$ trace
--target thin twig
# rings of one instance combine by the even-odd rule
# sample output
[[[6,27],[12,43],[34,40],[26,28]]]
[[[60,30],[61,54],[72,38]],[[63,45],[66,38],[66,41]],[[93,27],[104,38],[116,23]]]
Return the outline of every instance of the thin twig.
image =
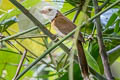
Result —
[[[57,64],[59,66],[61,62],[62,64],[62,62],[64,59],[66,55],[67,54],[64,54]]]
[[[14,48],[18,51],[20,55],[23,55],[22,51],[21,51],[14,45],[9,41],[6,41],[7,44]],[[29,61],[29,60],[26,56],[26,60]]]
[[[35,27],[33,27],[22,32],[17,33],[17,34],[6,37],[0,40],[0,43],[2,41],[6,41],[17,37],[24,34],[32,31],[38,29],[36,25]]]
[[[7,50],[1,49],[0,50],[1,51],[3,51],[16,54],[23,55],[21,54],[20,54],[17,52]],[[37,59],[31,56],[27,55],[25,56],[33,59]]]
[[[69,57],[69,56],[68,54],[64,62],[63,67],[66,65]]]
[[[37,54],[36,56],[35,54],[36,53],[34,53],[28,49],[26,47],[16,40],[15,41],[25,49],[35,57],[38,58]],[[56,68],[54,67],[51,65],[50,65],[43,60],[40,61],[42,62],[48,66],[50,66],[54,69]]]
[[[49,64],[43,60],[40,61],[42,62],[35,64],[38,65],[42,65],[43,63],[47,65],[47,67],[52,67],[50,68],[57,69],[55,67],[50,64]],[[20,64],[17,64],[7,63],[7,65],[18,66]],[[26,67],[30,65],[28,64],[24,64],[21,66],[26,66]],[[4,64],[3,62],[2,64]]]
[[[81,8],[79,8],[76,12],[76,14],[75,14],[73,19],[72,21],[74,24],[81,10]]]
[[[119,45],[114,48],[108,51],[107,50],[107,55],[109,55],[113,53],[118,50],[120,50],[120,45]]]
[[[104,67],[104,71],[105,75],[108,80],[113,80],[113,77],[111,72],[109,63],[108,58],[106,53],[105,46],[103,42],[102,32],[102,28],[100,20],[100,16],[99,16],[95,19],[97,32],[97,36],[99,47],[99,52],[101,56]],[[99,11],[100,13],[100,11],[97,0],[93,0],[93,4],[95,9],[95,13],[96,15]]]
[[[44,47],[45,45],[39,41],[32,39],[28,39]]]
[[[118,37],[112,36],[114,37],[110,36],[112,37],[102,37],[105,39],[109,39],[116,40],[120,40],[120,37]]]
[[[55,68],[57,65],[56,64],[56,60],[53,58],[52,54],[49,54],[50,60],[51,58],[51,63],[54,64]],[[47,49],[50,47],[47,45],[49,45],[47,41],[46,43],[47,38],[42,38],[43,41],[46,48]]]
[[[100,0],[97,1],[100,3],[104,3],[104,1]],[[109,0],[109,4],[113,4],[113,2]],[[120,5],[120,3],[117,3],[119,4],[115,4],[118,6]]]
[[[106,6],[109,2],[109,0],[106,0],[99,8],[100,10],[105,7],[105,4]]]
[[[15,66],[17,66],[17,68],[19,64],[8,63],[8,65]],[[26,67],[30,65],[28,64],[22,64],[22,66]]]
[[[25,50],[22,57],[21,58],[20,62],[17,69],[16,73],[13,79],[11,80],[16,80],[16,78],[20,72],[21,69],[26,55],[27,54],[27,50]]]
[[[15,39],[14,39],[19,45],[29,52],[35,57],[37,57],[37,55],[36,55],[28,49],[18,41]],[[7,34],[10,36],[11,35],[6,29]],[[16,47],[15,47],[16,49],[18,48]]]
[[[38,56],[28,49],[22,44],[18,41],[16,40],[15,40],[18,44],[29,52],[35,57],[37,58]]]
[[[41,62],[47,65],[47,66],[52,68],[56,70],[56,67],[55,67],[50,64],[49,64],[43,60],[41,60]]]
[[[9,40],[18,39],[26,39],[35,38],[39,38],[48,37],[45,35],[36,35],[38,36],[35,35],[33,36],[21,36],[14,38],[13,38]]]

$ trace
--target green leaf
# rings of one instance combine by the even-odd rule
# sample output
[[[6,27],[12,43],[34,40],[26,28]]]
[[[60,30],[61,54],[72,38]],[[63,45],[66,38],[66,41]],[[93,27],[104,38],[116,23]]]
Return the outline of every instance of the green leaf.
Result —
[[[93,58],[89,52],[86,52],[86,56],[87,60],[89,66],[97,72],[100,73],[100,70],[98,65],[95,59],[94,60],[94,56]]]
[[[6,21],[3,21],[0,25],[0,32],[4,32],[8,27],[17,22],[16,21],[15,19],[10,19]]]
[[[83,80],[82,77],[79,66],[78,64],[74,64],[74,68],[73,66],[74,70],[74,74],[73,72],[74,76],[74,80]],[[68,77],[68,72],[66,72],[63,76],[58,79],[55,80],[69,80]]]
[[[119,49],[114,52],[110,54],[109,55],[109,60],[110,64],[113,64],[120,56],[119,52],[120,54],[120,49]]]
[[[119,18],[116,22],[114,30],[114,32],[118,33],[120,29],[120,20]]]
[[[17,67],[10,64],[18,64],[19,60],[20,60],[20,56],[18,54],[14,54],[11,52],[4,51],[7,50],[12,51],[10,49],[6,48],[6,50],[5,48],[3,52],[3,49],[0,49],[0,66],[1,64],[0,69],[1,72],[0,73],[4,73],[3,72],[4,69],[6,72],[6,74],[5,79],[9,80],[13,80],[12,79],[16,71],[16,69]],[[0,75],[1,75],[2,74],[0,74]]]
[[[12,9],[10,9],[12,10],[7,13],[3,14],[2,13],[2,17],[0,17],[0,22],[5,19],[7,19],[17,15],[21,13],[20,10],[19,10],[16,8]],[[24,7],[29,9],[33,6],[40,2],[42,0],[26,0],[21,4],[24,6],[26,6]]]
[[[117,18],[116,12],[115,14],[114,12],[108,21],[106,26],[104,27],[108,28],[108,27],[113,25],[113,24]]]
[[[90,61],[88,60],[88,63],[89,65],[92,66],[91,68],[92,68],[96,70],[97,68],[98,72],[103,73],[104,71],[103,70],[105,70],[103,69],[102,61],[101,61],[100,55],[99,55],[99,46],[98,46],[98,43],[95,41],[90,42],[90,46],[88,47],[88,50],[85,51],[88,51],[87,54],[89,54],[90,53],[90,57],[91,59],[93,58],[93,61],[91,62],[91,60]],[[96,65],[94,66],[94,64],[93,63],[95,63]],[[91,56],[93,57],[91,58]],[[88,55],[89,56],[89,55]],[[93,66],[92,66],[93,65]]]
[[[64,3],[63,8],[62,7],[60,11],[62,12],[65,12],[74,8],[74,6],[73,6],[68,3]],[[72,13],[68,15],[67,14],[67,19],[68,17],[71,21],[73,17],[75,12]]]
[[[120,18],[120,10],[118,10],[117,14]]]

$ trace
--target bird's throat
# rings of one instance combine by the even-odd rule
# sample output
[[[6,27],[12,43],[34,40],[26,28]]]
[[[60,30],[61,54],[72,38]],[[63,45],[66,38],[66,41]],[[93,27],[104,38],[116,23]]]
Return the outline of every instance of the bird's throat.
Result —
[[[58,10],[55,16],[51,21],[52,22],[58,17],[63,16]]]

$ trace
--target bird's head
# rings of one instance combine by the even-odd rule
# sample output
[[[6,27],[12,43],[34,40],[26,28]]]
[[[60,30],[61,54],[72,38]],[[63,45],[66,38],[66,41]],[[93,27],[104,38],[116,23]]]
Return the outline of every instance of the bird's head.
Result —
[[[54,19],[57,14],[58,11],[56,11],[58,10],[51,6],[45,6],[45,8],[44,6],[42,10],[40,10],[40,12],[43,16],[44,18],[50,20],[50,21]]]

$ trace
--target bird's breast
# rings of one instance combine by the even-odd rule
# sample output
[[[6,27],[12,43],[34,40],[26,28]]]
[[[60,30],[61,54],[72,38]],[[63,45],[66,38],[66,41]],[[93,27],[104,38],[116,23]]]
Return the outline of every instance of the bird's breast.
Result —
[[[55,24],[54,22],[55,21],[51,22],[51,26],[55,29],[56,32],[59,36],[64,37],[66,35],[64,34],[63,34]]]

